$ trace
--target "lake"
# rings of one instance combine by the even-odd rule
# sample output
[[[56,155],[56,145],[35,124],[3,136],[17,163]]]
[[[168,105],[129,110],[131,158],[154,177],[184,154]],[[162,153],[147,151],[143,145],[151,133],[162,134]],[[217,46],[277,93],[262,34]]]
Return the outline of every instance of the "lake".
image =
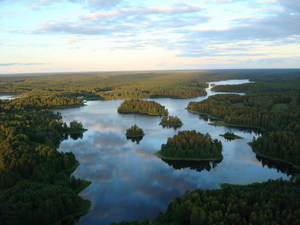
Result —
[[[163,128],[159,125],[160,117],[132,114],[118,114],[117,109],[123,100],[95,101],[88,101],[85,106],[77,108],[59,110],[66,122],[76,120],[83,123],[84,127],[88,129],[84,134],[82,139],[75,140],[69,139],[62,142],[59,150],[65,152],[72,151],[81,164],[74,173],[75,177],[93,181],[80,195],[92,202],[92,207],[89,213],[81,217],[77,225],[105,225],[111,222],[152,219],[161,211],[164,211],[171,200],[182,195],[187,191],[191,191],[199,188],[204,189],[212,189],[219,188],[219,183],[246,184],[280,178],[288,179],[289,175],[285,172],[285,167],[279,169],[266,167],[257,159],[255,154],[247,143],[259,134],[252,130],[224,127],[216,127],[208,125],[210,121],[198,115],[190,113],[185,109],[190,101],[201,101],[211,95],[218,94],[210,90],[212,84],[234,84],[249,83],[249,80],[229,80],[209,83],[207,90],[208,96],[191,99],[153,99],[168,108],[170,115],[179,117],[184,124],[180,129]],[[212,137],[222,141],[224,159],[220,162],[181,162],[163,161],[154,155],[166,141],[168,137],[172,137],[180,130],[194,130],[203,133],[209,133]],[[144,129],[145,135],[139,144],[126,139],[125,133],[127,129],[135,124]],[[218,135],[230,131],[244,138],[228,141]],[[264,160],[264,164],[268,163]]]

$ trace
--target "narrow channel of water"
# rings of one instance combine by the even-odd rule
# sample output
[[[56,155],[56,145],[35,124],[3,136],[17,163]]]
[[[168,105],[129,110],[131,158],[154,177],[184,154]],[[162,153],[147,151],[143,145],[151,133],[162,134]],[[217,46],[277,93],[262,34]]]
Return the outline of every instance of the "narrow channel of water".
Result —
[[[263,166],[247,143],[251,141],[253,137],[258,135],[253,131],[243,129],[223,127],[216,127],[208,125],[209,121],[198,115],[190,113],[185,109],[190,101],[200,101],[216,93],[211,91],[211,84],[237,84],[250,82],[247,80],[232,80],[228,81],[211,82],[207,90],[208,96],[191,99],[154,99],[168,108],[170,115],[177,115],[185,124],[177,130],[159,127],[160,117],[131,114],[117,114],[117,108],[123,100],[97,101],[89,101],[86,106],[78,108],[59,110],[66,122],[74,120],[80,121],[88,131],[84,133],[83,138],[75,141],[70,139],[63,142],[60,147],[60,151],[72,151],[81,164],[73,174],[83,179],[91,180],[92,184],[81,193],[83,197],[92,201],[92,210],[78,221],[77,225],[106,225],[113,221],[152,219],[160,212],[165,210],[169,202],[174,198],[182,195],[187,191],[191,191],[199,188],[204,189],[211,189],[218,188],[220,183],[246,184],[280,178],[287,179],[288,175],[276,169]],[[222,141],[224,159],[220,162],[213,163],[193,162],[184,162],[180,163],[166,162],[158,158],[154,154],[166,140],[174,135],[180,130],[194,130],[203,133],[209,133],[213,137]],[[125,138],[126,129],[134,124],[136,124],[143,129],[146,134],[138,145]],[[245,139],[227,141],[218,135],[229,130]]]

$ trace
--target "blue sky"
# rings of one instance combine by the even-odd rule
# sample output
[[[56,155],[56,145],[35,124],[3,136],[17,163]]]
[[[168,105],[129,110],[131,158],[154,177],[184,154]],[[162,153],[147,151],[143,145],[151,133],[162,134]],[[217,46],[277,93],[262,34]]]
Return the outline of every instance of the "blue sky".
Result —
[[[162,1],[128,0],[0,0],[0,73],[47,72],[90,71],[160,70],[175,69],[211,69],[244,68],[300,68],[300,0],[192,0],[180,1],[166,0]]]

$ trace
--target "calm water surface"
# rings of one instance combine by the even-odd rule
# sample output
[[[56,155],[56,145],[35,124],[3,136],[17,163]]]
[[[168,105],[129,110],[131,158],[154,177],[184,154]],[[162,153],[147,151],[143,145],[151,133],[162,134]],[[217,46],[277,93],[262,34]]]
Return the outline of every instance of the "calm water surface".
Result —
[[[89,213],[79,219],[78,225],[106,225],[113,221],[152,219],[160,212],[165,210],[169,202],[175,197],[181,196],[187,191],[191,191],[199,188],[204,189],[211,189],[218,188],[220,183],[246,184],[280,178],[287,179],[287,175],[276,169],[272,169],[265,166],[257,159],[251,148],[246,144],[258,135],[253,131],[224,127],[215,127],[207,124],[211,121],[206,121],[198,115],[190,113],[185,109],[190,101],[200,101],[207,98],[207,96],[193,99],[154,99],[169,110],[170,115],[177,115],[185,125],[177,130],[159,127],[160,117],[131,114],[117,114],[117,108],[123,100],[97,101],[89,101],[86,106],[79,108],[60,110],[65,121],[69,122],[73,120],[81,121],[88,131],[84,133],[83,138],[75,141],[70,139],[63,142],[59,150],[65,152],[72,151],[81,164],[73,174],[80,178],[92,181],[91,185],[84,190],[81,195],[92,202],[92,207]],[[167,138],[177,134],[178,130],[193,130],[203,133],[209,132],[212,137],[222,141],[224,159],[219,163],[187,162],[166,162],[156,157],[154,153],[159,150],[161,145],[166,142]],[[126,139],[125,131],[135,123],[145,131],[145,135],[139,144]],[[218,135],[229,130],[244,138],[232,141],[227,141]],[[211,82],[215,84],[237,84],[250,82],[248,80],[228,80],[230,81]],[[207,89],[208,95],[217,94],[209,90],[211,86]]]

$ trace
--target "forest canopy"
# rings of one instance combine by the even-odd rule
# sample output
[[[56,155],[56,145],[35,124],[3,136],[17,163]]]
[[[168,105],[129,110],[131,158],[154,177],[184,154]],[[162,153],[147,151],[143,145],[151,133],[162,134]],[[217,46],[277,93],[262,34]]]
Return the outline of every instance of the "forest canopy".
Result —
[[[220,119],[213,124],[217,125],[251,127],[258,128],[263,131],[263,135],[252,141],[251,145],[256,153],[264,157],[265,157],[291,164],[295,167],[300,167],[300,156],[299,152],[300,146],[300,93],[295,93],[294,91],[284,92],[278,92],[274,93],[259,93],[243,96],[235,94],[220,94],[211,96],[207,99],[200,102],[189,102],[187,109],[191,112],[213,116],[215,119]]]
[[[59,144],[71,134],[81,135],[85,130],[80,122],[72,121],[69,126],[63,122],[60,114],[45,110],[28,110],[34,106],[26,100],[18,107],[4,107],[0,113],[0,219],[4,225],[13,225],[50,224],[57,223],[72,224],[75,218],[86,213],[89,209],[90,203],[76,195],[90,183],[76,178],[70,175],[79,164],[73,153],[63,153],[57,151]],[[17,106],[16,102],[21,102],[21,100],[10,100],[1,106]],[[47,107],[50,105],[43,105]]]
[[[193,130],[191,131],[179,131],[178,134],[173,137],[168,139],[166,144],[162,144],[161,150],[156,154],[163,159],[167,159],[180,160],[180,159],[187,160],[197,160],[201,161],[210,160],[218,160],[223,159],[222,152],[222,143],[216,139],[213,140],[209,134],[202,134]]]
[[[118,108],[118,112],[121,113],[132,113],[145,114],[155,116],[159,116],[168,115],[168,111],[165,107],[158,103],[154,101],[138,100],[125,100]]]
[[[160,125],[164,127],[166,126],[169,127],[179,127],[183,125],[182,121],[176,116],[165,116],[161,118],[161,120]]]

